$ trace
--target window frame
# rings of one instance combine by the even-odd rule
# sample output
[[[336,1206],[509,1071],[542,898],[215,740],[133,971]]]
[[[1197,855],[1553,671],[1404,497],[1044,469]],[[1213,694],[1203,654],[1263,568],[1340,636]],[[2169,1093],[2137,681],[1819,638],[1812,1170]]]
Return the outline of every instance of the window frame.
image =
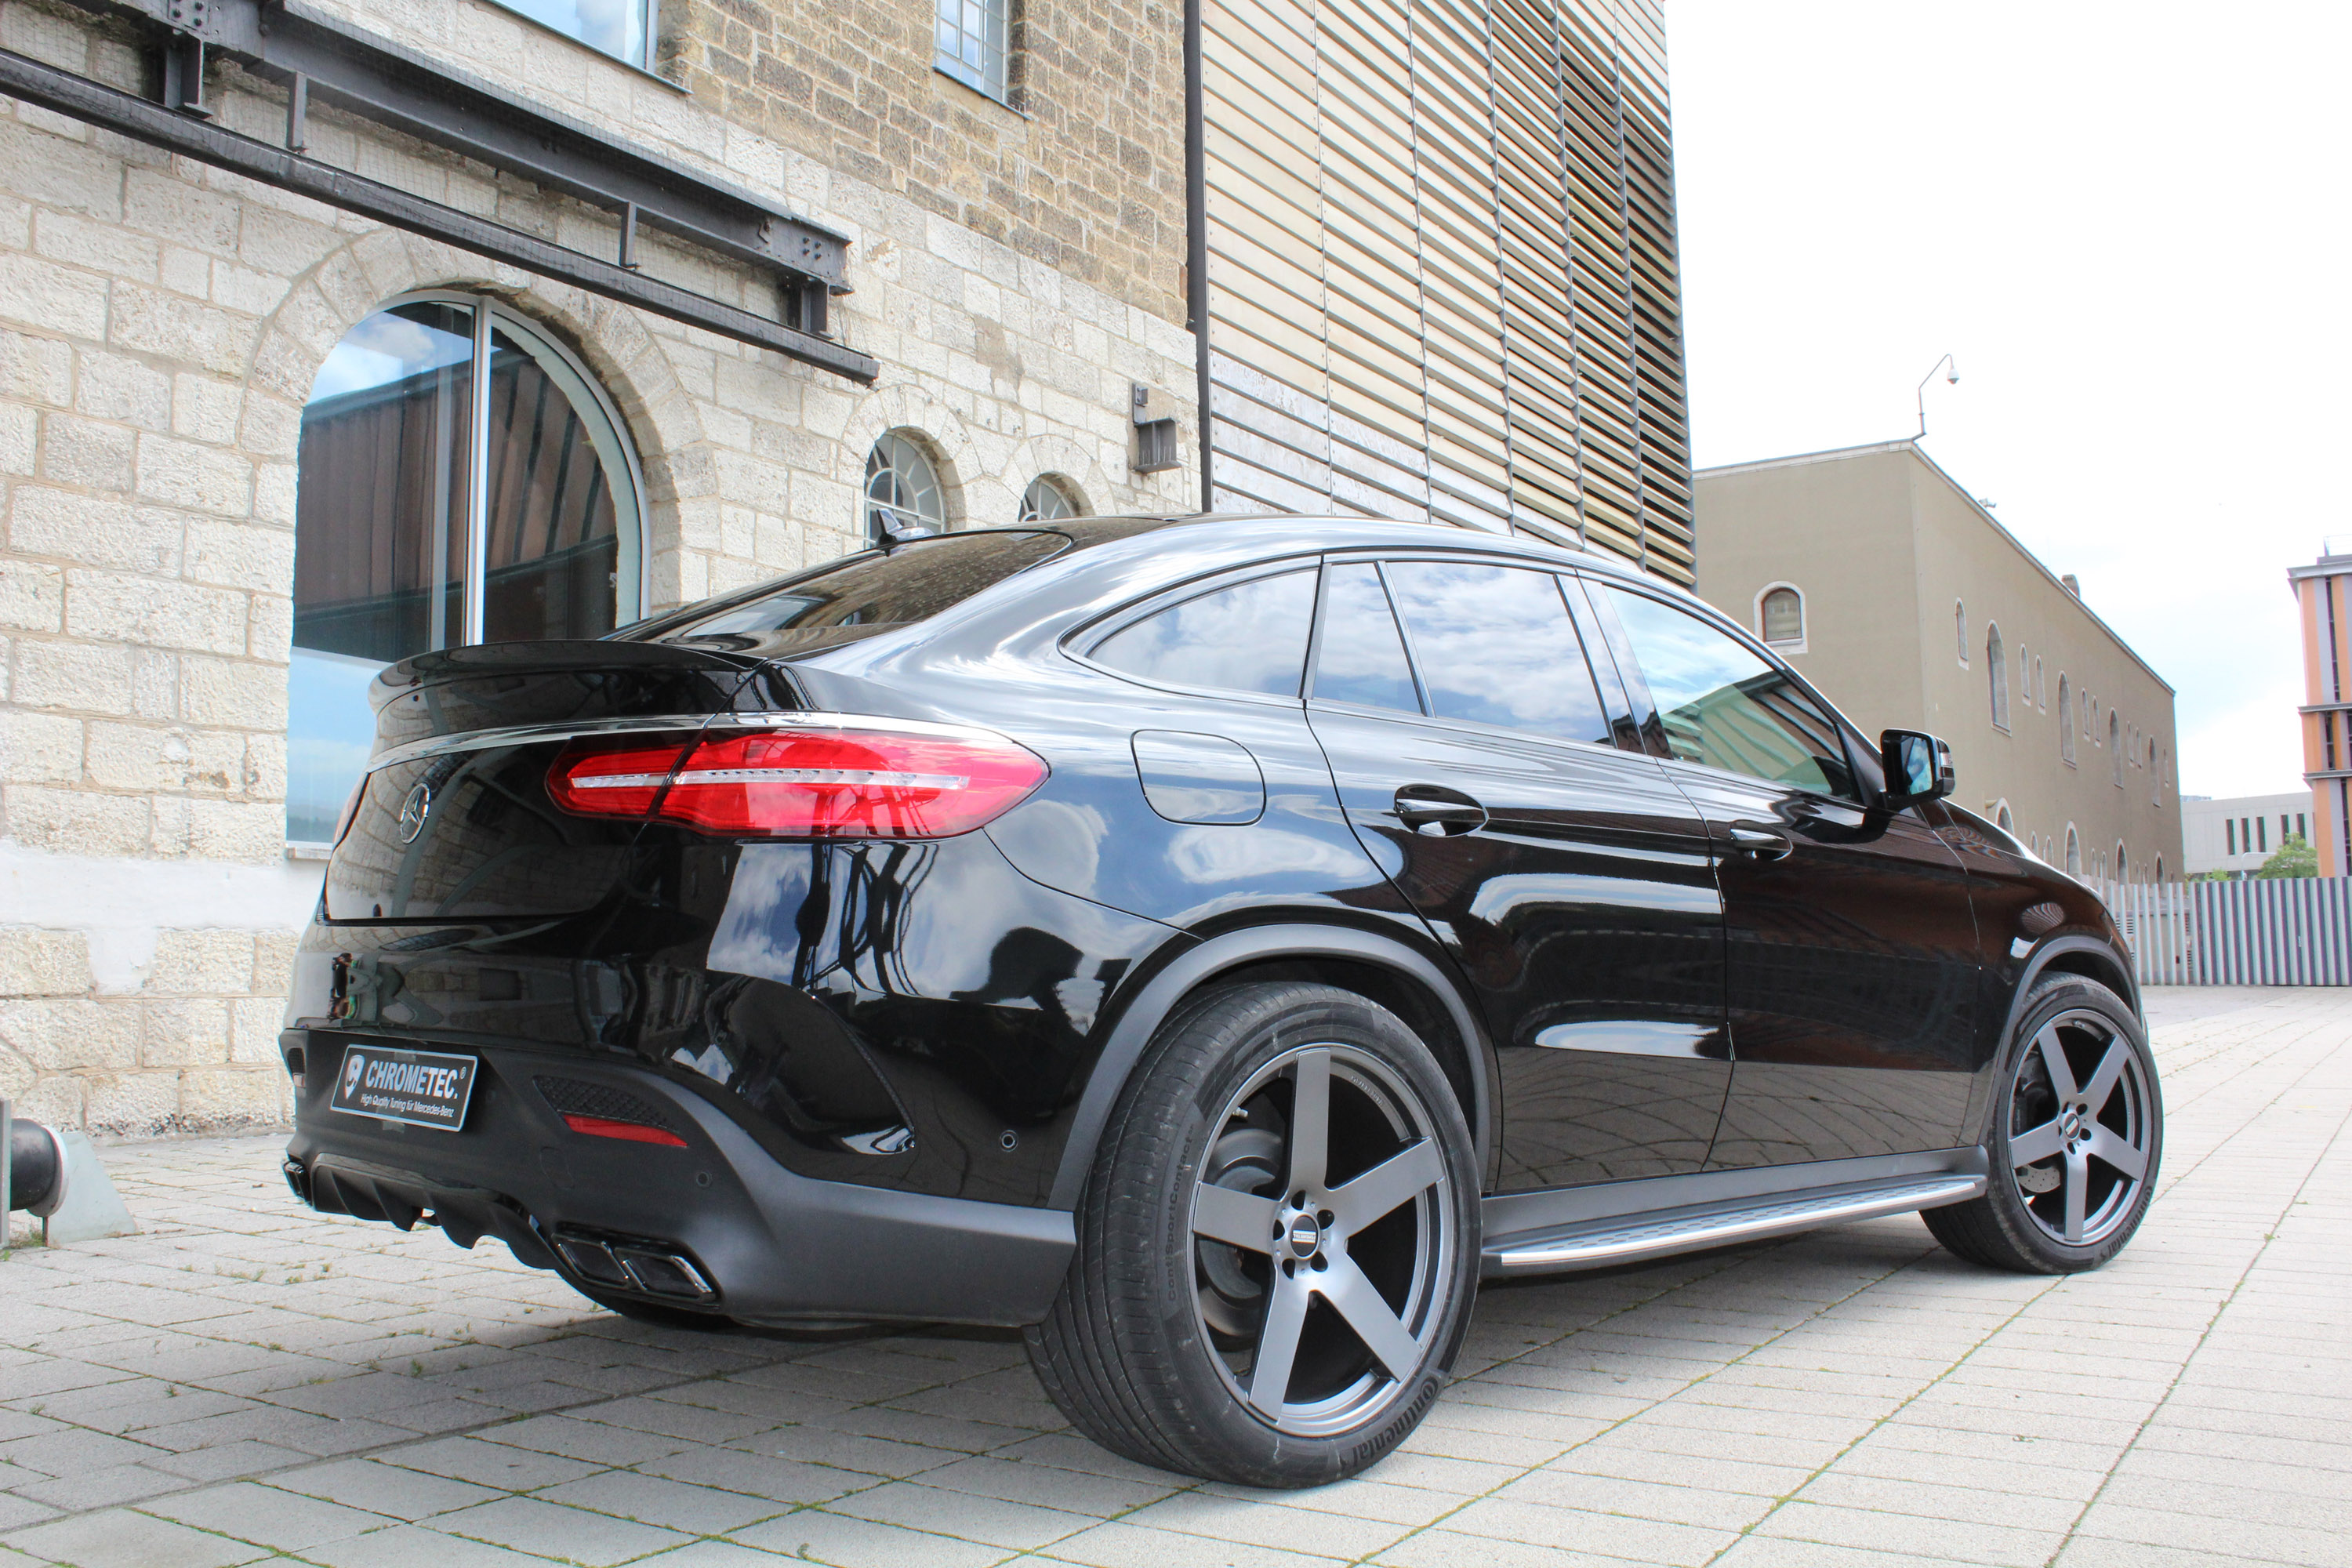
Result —
[[[1062,655],[1085,668],[1150,689],[1229,700],[1244,700],[1286,708],[1300,707],[1312,667],[1323,601],[1322,552],[1308,551],[1203,573],[1163,587],[1089,619],[1064,635],[1056,645]],[[1095,648],[1139,622],[1186,601],[1255,581],[1304,570],[1317,573],[1305,657],[1301,668],[1299,691],[1289,697],[1236,688],[1187,685],[1156,680],[1099,662],[1091,656]]]
[[[1656,704],[1639,663],[1639,655],[1606,599],[1589,590],[1597,585],[1619,588],[1685,614],[1733,638],[1796,686],[1820,710],[1838,734],[1846,754],[1847,772],[1856,784],[1857,798],[1815,791],[1805,785],[1768,780],[1647,750],[1643,753],[1668,766],[1690,768],[1753,784],[1769,784],[1845,807],[1868,807],[1867,795],[1885,787],[1876,757],[1859,731],[1839,708],[1760,641],[1713,607],[1699,601],[1681,602],[1642,581],[1569,568],[1584,584],[1595,616],[1601,619],[1638,731],[1646,737],[1656,719]],[[1652,723],[1644,724],[1642,710],[1646,709]]]
[[[1072,520],[1087,515],[1085,500],[1073,482],[1057,472],[1040,472],[1024,487],[1018,503],[1015,526],[1049,526],[1055,521]],[[1031,516],[1032,498],[1041,489],[1055,496],[1069,510],[1048,517],[1042,512]]]
[[[1809,607],[1804,591],[1794,583],[1777,581],[1766,584],[1756,595],[1754,601],[1754,621],[1755,634],[1759,642],[1787,657],[1801,655],[1808,651],[1810,632]],[[1776,641],[1766,637],[1766,601],[1776,594],[1784,591],[1795,595],[1798,612],[1798,634],[1794,638]]]
[[[1987,626],[1986,656],[1991,724],[2004,734],[2011,732],[2010,695],[2007,683],[2006,646],[1997,621],[1990,621]]]
[[[2061,669],[2058,693],[2060,752],[2062,763],[2071,768],[2077,767],[2076,739],[2074,728],[2074,715],[2069,710],[2075,695],[2071,685],[2070,676]]]
[[[878,433],[868,447],[861,466],[857,509],[858,531],[866,548],[881,548],[886,543],[874,514],[879,509],[908,519],[919,524],[936,523],[935,532],[940,535],[959,531],[952,514],[950,488],[941,470],[942,466],[932,444],[922,432],[910,426],[892,426]],[[923,463],[929,475],[931,493],[938,498],[939,518],[929,520],[898,506],[877,502],[870,492],[876,475],[873,470],[874,459],[892,440],[908,448]],[[897,472],[898,465],[894,458],[890,469]]]
[[[1013,103],[1014,0],[934,0],[932,15],[934,39],[933,70],[1016,113],[1020,112]],[[976,4],[992,12],[1002,32],[1002,43],[993,63],[997,68],[993,86],[990,81],[985,62],[976,68],[941,47],[940,29],[952,26],[959,37],[971,38],[960,15],[951,22],[947,13],[951,5],[960,14],[966,4]]]

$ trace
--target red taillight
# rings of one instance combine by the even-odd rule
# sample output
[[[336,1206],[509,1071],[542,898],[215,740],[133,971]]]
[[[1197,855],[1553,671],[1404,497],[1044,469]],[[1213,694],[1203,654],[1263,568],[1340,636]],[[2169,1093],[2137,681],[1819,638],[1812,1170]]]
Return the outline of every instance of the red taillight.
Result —
[[[1042,783],[1049,772],[1041,759],[1009,741],[987,734],[939,734],[814,726],[806,729],[729,734],[704,740],[679,764],[675,749],[572,750],[559,759],[550,780],[550,792],[563,808],[587,815],[656,818],[720,835],[808,838],[936,838],[968,833],[1003,814]]]
[[[659,794],[686,751],[682,743],[606,750],[576,743],[559,757],[550,774],[549,790],[559,807],[577,815],[639,818],[648,816]]]
[[[565,1111],[562,1118],[572,1131],[585,1135],[683,1148],[688,1146],[684,1138],[666,1129],[637,1123]]]

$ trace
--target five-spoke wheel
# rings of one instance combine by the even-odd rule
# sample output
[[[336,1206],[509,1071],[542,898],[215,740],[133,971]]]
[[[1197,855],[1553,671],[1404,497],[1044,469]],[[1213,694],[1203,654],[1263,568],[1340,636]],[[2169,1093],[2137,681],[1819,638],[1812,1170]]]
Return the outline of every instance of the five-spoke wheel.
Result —
[[[1985,1147],[1993,1167],[1983,1197],[1922,1214],[1932,1233],[1949,1251],[1976,1262],[2032,1272],[2065,1272],[2097,1267],[2121,1249],[2147,1211],[2161,1152],[2162,1107],[2155,1066],[2138,1021],[2127,1005],[2106,987],[2082,976],[2062,973],[2040,980],[2022,1005]]]
[[[1394,1015],[1356,995],[1321,985],[1287,983],[1233,986],[1180,1013],[1162,1029],[1107,1127],[1078,1220],[1078,1254],[1051,1315],[1027,1336],[1041,1381],[1076,1426],[1114,1451],[1172,1469],[1252,1485],[1305,1486],[1338,1479],[1376,1461],[1415,1426],[1433,1402],[1466,1327],[1478,1248],[1476,1170],[1457,1094],[1429,1050]]]
[[[1409,1089],[1374,1056],[1337,1042],[1318,1042],[1292,1048],[1261,1068],[1231,1097],[1217,1122],[1209,1163],[1193,1192],[1191,1230],[1195,1238],[1194,1309],[1236,1395],[1281,1431],[1307,1436],[1352,1428],[1392,1402],[1424,1359],[1444,1316],[1431,1310],[1458,1240],[1447,1220],[1449,1176],[1426,1113]]]

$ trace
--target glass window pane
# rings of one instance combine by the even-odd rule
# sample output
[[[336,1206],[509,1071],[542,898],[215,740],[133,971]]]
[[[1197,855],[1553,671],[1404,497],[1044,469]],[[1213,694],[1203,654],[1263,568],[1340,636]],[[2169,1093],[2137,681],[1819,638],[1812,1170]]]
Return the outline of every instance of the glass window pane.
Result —
[[[1009,0],[937,0],[935,64],[940,71],[982,92],[1002,99],[1007,88]]]
[[[1310,568],[1258,579],[1188,599],[1119,631],[1093,647],[1092,658],[1125,673],[1175,685],[1237,689],[1295,697],[1299,692],[1317,575]]]
[[[868,457],[866,485],[866,520],[867,539],[879,543],[889,532],[908,537],[940,531],[945,526],[944,496],[929,458],[912,439],[891,431],[879,438]]]
[[[358,697],[375,672],[394,660],[463,640],[462,587],[467,502],[473,311],[462,305],[419,301],[370,315],[331,353],[316,376],[300,428],[292,662],[289,677],[288,833],[297,842],[325,841],[373,740],[372,710]]]
[[[1734,639],[1694,616],[1641,595],[1595,583],[1615,607],[1650,690],[1668,750],[1677,759],[1826,794],[1853,797],[1855,794],[1837,729],[1789,679]]]
[[[1800,598],[1792,589],[1779,589],[1766,595],[1763,605],[1763,638],[1768,642],[1792,642],[1801,639],[1802,633]]]
[[[500,323],[492,329],[489,375],[489,448],[484,625],[486,640],[597,637],[615,627],[621,525],[635,529],[633,489],[616,434],[576,371],[546,344]]]
[[[1612,742],[1596,688],[1556,579],[1549,574],[1520,568],[1455,563],[1399,562],[1384,568],[1433,710],[1437,715],[1604,745]]]
[[[1421,709],[1402,638],[1377,568],[1368,563],[1332,566],[1327,582],[1322,634],[1312,695],[1318,700],[1401,710],[1418,714]]]
[[[783,580],[766,593],[677,623],[655,622],[645,632],[669,638],[859,626],[898,625],[923,620],[1069,546],[1067,537],[1056,533],[1006,531],[948,535],[908,542],[887,552],[871,550]]]
[[[499,4],[595,48],[642,68],[648,66],[648,0],[499,0]]]

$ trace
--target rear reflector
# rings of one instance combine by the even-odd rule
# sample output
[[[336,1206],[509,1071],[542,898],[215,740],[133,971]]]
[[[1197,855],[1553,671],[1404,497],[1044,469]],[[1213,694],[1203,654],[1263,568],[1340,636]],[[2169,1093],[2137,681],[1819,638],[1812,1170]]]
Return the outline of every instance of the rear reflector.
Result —
[[[577,743],[558,758],[549,780],[550,794],[562,808],[577,815],[674,821],[710,834],[800,838],[937,838],[970,832],[1003,814],[1042,783],[1049,771],[1039,758],[1006,739],[981,732],[946,735],[857,729],[813,727],[782,731],[736,732],[704,740],[681,760],[675,747],[597,749]]]
[[[688,1146],[684,1139],[667,1129],[565,1111],[562,1118],[572,1131],[585,1135],[683,1148]]]

